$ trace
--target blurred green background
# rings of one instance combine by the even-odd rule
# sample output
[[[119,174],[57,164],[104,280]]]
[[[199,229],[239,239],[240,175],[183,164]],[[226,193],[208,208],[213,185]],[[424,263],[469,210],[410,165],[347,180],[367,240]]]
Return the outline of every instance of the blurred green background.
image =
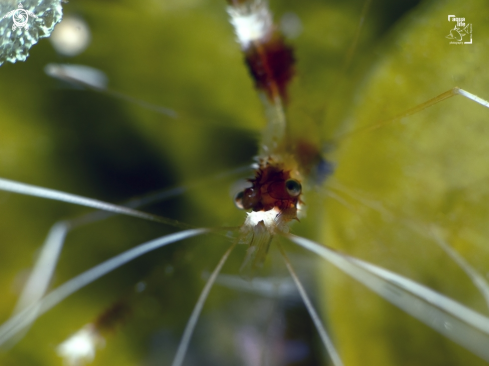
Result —
[[[434,223],[443,228],[444,237],[482,273],[487,273],[486,185],[487,123],[488,110],[458,96],[398,123],[345,140],[337,137],[341,132],[389,118],[457,85],[488,99],[486,65],[489,38],[486,2],[374,2],[367,14],[351,64],[346,68],[345,55],[352,44],[363,1],[273,1],[271,5],[277,21],[295,15],[301,20],[302,32],[289,42],[294,45],[298,61],[296,80],[292,86],[289,113],[292,133],[321,140],[338,170],[329,185],[342,185],[356,194],[342,194],[344,205],[328,196],[327,185],[306,195],[307,215],[292,231],[406,275],[485,313],[483,300],[465,275],[433,242],[402,225],[407,220],[426,234],[425,224]],[[229,191],[237,176],[214,180],[213,175],[250,163],[257,150],[259,132],[266,121],[228,21],[224,2],[193,0],[87,1],[64,3],[64,14],[84,18],[93,36],[88,50],[71,59],[57,54],[47,39],[33,47],[27,62],[0,66],[0,176],[116,203],[154,190],[201,183],[186,193],[144,209],[197,226],[240,226],[245,214],[234,207]],[[1,365],[62,365],[55,346],[122,298],[131,312],[107,338],[106,348],[98,352],[93,364],[141,365],[168,364],[174,355],[183,327],[204,284],[203,273],[211,271],[231,240],[211,236],[182,242],[142,258],[82,290],[42,317],[23,340],[0,356]],[[319,298],[327,324],[347,365],[436,365],[485,364],[481,360],[388,304],[353,281],[301,250],[286,246],[314,298]],[[272,299],[216,285],[205,308],[191,344],[186,364],[211,365],[247,364],[246,356],[264,351],[272,364],[305,365],[328,364],[305,310],[296,296]],[[61,203],[0,192],[1,320],[9,318],[24,279],[50,226],[57,220],[81,215],[91,210]],[[53,287],[98,263],[138,244],[176,229],[119,216],[70,233],[53,282]],[[44,74],[43,67],[51,62],[89,65],[107,74],[110,88],[144,101],[174,109],[180,117],[173,119],[100,93],[73,88]],[[474,44],[465,46],[450,45],[445,37],[452,27],[446,19],[452,13],[473,23]],[[287,278],[283,265],[273,249],[262,278]],[[223,271],[237,276],[245,248],[237,249]],[[390,213],[381,215],[367,206],[382,207]],[[135,291],[141,280],[147,285],[143,292]]]

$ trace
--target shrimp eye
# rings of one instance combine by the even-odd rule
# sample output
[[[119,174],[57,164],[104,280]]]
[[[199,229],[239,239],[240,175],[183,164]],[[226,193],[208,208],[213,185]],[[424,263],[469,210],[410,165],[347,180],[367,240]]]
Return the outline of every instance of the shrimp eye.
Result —
[[[240,191],[242,192],[237,193],[234,200],[235,204],[238,209],[244,209],[243,202],[244,191]]]
[[[285,182],[285,187],[287,191],[287,192],[290,196],[295,197],[299,196],[301,193],[302,187],[300,183],[296,180],[292,179],[290,179]]]

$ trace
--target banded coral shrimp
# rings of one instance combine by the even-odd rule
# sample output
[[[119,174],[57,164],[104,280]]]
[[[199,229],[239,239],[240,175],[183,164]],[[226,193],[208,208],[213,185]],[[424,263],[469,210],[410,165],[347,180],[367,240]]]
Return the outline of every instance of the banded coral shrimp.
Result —
[[[210,171],[216,171],[222,167],[213,167],[212,164],[228,164],[232,166],[249,160],[249,157],[255,153],[252,150],[246,157],[225,163],[219,157],[225,153],[214,153],[216,135],[221,136],[226,130],[223,125],[229,123],[227,119],[236,120],[231,132],[218,140],[224,143],[230,141],[232,136],[236,137],[230,145],[236,150],[236,143],[248,139],[251,146],[253,139],[248,136],[247,129],[252,130],[261,126],[262,112],[242,66],[240,68],[241,58],[238,52],[230,51],[228,47],[216,42],[217,39],[228,37],[229,44],[234,44],[233,37],[222,9],[222,4],[212,5],[210,10],[196,14],[195,10],[201,10],[202,4],[187,3],[187,6],[196,6],[189,13],[176,4],[169,4],[174,6],[170,13],[167,24],[160,25],[161,27],[170,27],[160,33],[169,33],[171,36],[161,48],[151,47],[151,52],[142,50],[144,48],[141,41],[144,37],[134,37],[135,28],[147,33],[139,33],[147,35],[154,32],[153,22],[158,22],[156,9],[164,13],[155,3],[148,3],[146,7],[138,4],[137,8],[142,7],[143,13],[138,13],[146,17],[131,15],[129,9],[132,11],[137,10],[135,5],[103,5],[90,11],[88,7],[83,15],[88,19],[96,19],[98,15],[101,19],[93,24],[106,24],[104,22],[111,13],[116,20],[116,13],[120,23],[114,20],[114,34],[112,37],[105,26],[102,33],[106,38],[99,44],[99,49],[105,49],[105,57],[115,57],[122,66],[117,66],[115,61],[102,69],[112,70],[114,74],[117,74],[117,68],[126,65],[119,73],[127,77],[127,63],[132,63],[136,59],[150,59],[152,57],[156,59],[153,52],[160,52],[163,59],[167,60],[168,73],[177,78],[175,70],[181,68],[185,70],[185,77],[178,77],[178,84],[175,79],[169,79],[166,82],[171,83],[171,93],[161,96],[162,102],[158,99],[158,103],[174,108],[179,112],[193,114],[175,122],[161,123],[161,117],[157,117],[156,127],[162,131],[158,134],[146,128],[154,117],[143,111],[133,111],[132,107],[119,106],[115,108],[128,108],[129,112],[124,109],[125,113],[135,113],[137,116],[137,127],[131,125],[130,133],[134,139],[138,135],[134,131],[144,130],[140,132],[145,138],[144,146],[149,146],[156,151],[164,150],[169,153],[160,156],[170,156],[175,160],[171,167],[176,170],[166,176],[179,177],[175,184],[178,184],[184,181],[193,181],[196,177],[200,177]],[[447,281],[446,276],[449,271],[461,271],[447,257],[437,254],[436,244],[431,240],[415,237],[412,240],[410,235],[415,234],[401,225],[394,230],[387,224],[393,221],[390,218],[409,218],[403,221],[429,223],[433,221],[433,216],[439,219],[435,221],[449,233],[442,233],[445,238],[456,239],[459,237],[477,238],[473,240],[464,239],[472,245],[477,245],[478,253],[484,253],[484,217],[482,205],[477,202],[483,197],[483,189],[475,184],[483,179],[485,171],[480,165],[483,163],[480,158],[481,152],[473,147],[478,146],[478,149],[483,149],[484,143],[474,143],[470,138],[464,139],[466,143],[449,139],[450,142],[438,142],[438,153],[433,152],[429,160],[433,162],[433,166],[438,166],[437,162],[454,159],[457,151],[454,152],[454,156],[444,153],[455,142],[464,146],[463,158],[468,160],[454,165],[446,163],[447,172],[453,172],[454,176],[457,170],[453,166],[474,168],[463,175],[468,181],[458,182],[450,173],[449,178],[455,180],[454,187],[459,187],[449,198],[452,200],[437,198],[446,204],[454,204],[441,213],[434,208],[432,212],[419,209],[428,206],[428,198],[419,194],[419,189],[412,189],[414,192],[410,193],[419,199],[404,199],[403,203],[409,202],[410,206],[404,210],[402,204],[394,203],[393,197],[400,198],[403,195],[389,191],[386,187],[398,188],[393,176],[405,177],[406,173],[400,171],[397,165],[386,161],[384,154],[376,154],[372,144],[377,144],[377,142],[358,144],[352,148],[353,142],[361,137],[352,137],[338,149],[338,170],[335,179],[349,188],[347,190],[337,184],[335,193],[347,194],[346,198],[342,198],[344,205],[339,205],[333,200],[327,204],[330,207],[328,217],[324,217],[315,210],[313,204],[306,202],[308,204],[308,215],[301,224],[293,226],[295,231],[310,230],[308,235],[312,235],[314,229],[305,228],[307,221],[327,220],[329,228],[342,238],[336,241],[328,240],[328,244],[333,245],[335,242],[337,247],[342,247],[344,251],[372,261],[407,275],[424,283],[427,283],[432,287],[443,290],[442,293],[451,293],[452,296],[459,296],[463,300],[479,306],[481,313],[483,309],[476,301],[456,293],[460,286],[461,291],[466,287],[472,286],[470,281],[459,285],[453,279]],[[478,360],[462,349],[422,325],[417,323],[403,314],[388,309],[390,305],[382,305],[375,302],[380,300],[372,299],[376,295],[371,295],[358,289],[362,287],[350,282],[339,291],[338,288],[339,275],[330,275],[323,280],[333,282],[327,287],[331,296],[328,308],[335,313],[328,318],[332,325],[333,334],[339,338],[339,348],[348,355],[345,360],[347,364],[356,364],[353,354],[360,355],[365,363],[368,356],[369,363],[375,364],[397,363],[397,364],[408,363],[414,358],[418,360],[428,360],[429,355],[425,350],[436,348],[443,349],[448,360],[438,361],[440,364],[456,363],[461,361],[454,359],[454,354],[460,351],[465,363],[475,364]],[[95,155],[100,164],[79,163],[78,159],[83,160],[77,155],[76,159],[70,159],[69,151],[76,148],[76,138],[68,131],[68,137],[63,135],[64,147],[67,150],[60,150],[58,143],[53,146],[51,134],[61,133],[60,130],[69,128],[66,125],[55,125],[49,133],[45,130],[49,124],[48,121],[45,121],[46,125],[39,125],[39,120],[49,120],[44,113],[36,113],[34,97],[29,98],[29,93],[33,95],[39,90],[34,87],[20,89],[20,86],[9,89],[10,98],[20,98],[29,108],[17,111],[17,118],[10,118],[4,123],[13,123],[18,127],[23,123],[28,123],[28,115],[35,115],[37,124],[22,125],[28,133],[36,133],[37,143],[31,143],[29,149],[15,148],[10,156],[10,168],[14,165],[22,166],[22,172],[12,173],[8,177],[47,187],[54,187],[92,197],[104,196],[104,201],[116,201],[135,193],[132,191],[130,194],[124,192],[117,194],[112,181],[107,192],[97,192],[101,190],[100,180],[90,188],[90,184],[87,183],[88,173],[82,167],[86,167],[86,170],[94,169],[99,177],[108,168],[100,152]],[[98,291],[95,284],[86,290],[86,296],[90,296],[90,298],[85,297],[82,292],[47,314],[38,321],[28,337],[17,345],[6,357],[13,357],[5,362],[41,363],[44,354],[48,361],[44,362],[52,364],[55,345],[124,293],[120,288],[128,285],[120,283],[125,281],[121,277],[132,277],[128,282],[131,282],[132,278],[139,278],[142,276],[131,276],[131,269],[123,268],[114,274],[114,281],[99,284]],[[478,85],[483,85],[484,76],[477,67],[483,54],[482,50],[484,44],[482,40],[478,48],[470,52],[473,68],[468,70],[463,53],[453,67],[450,57],[438,56],[449,66],[443,69],[438,60],[436,67],[420,68],[418,63],[416,73],[405,65],[401,65],[406,68],[402,71],[397,71],[400,81],[397,78],[390,78],[389,82],[404,82],[403,88],[399,88],[399,93],[405,92],[411,96],[400,95],[391,103],[392,112],[384,109],[367,113],[360,106],[358,112],[355,112],[355,121],[361,121],[364,117],[368,125],[403,111],[409,107],[427,100],[443,91],[449,89],[460,82],[467,89],[480,95],[484,95],[484,88],[478,89]],[[202,268],[212,268],[224,250],[224,247],[218,249],[218,253],[209,254],[209,248],[216,245],[215,240],[211,239],[198,245],[196,243],[178,245],[179,250],[171,254],[171,262],[163,264],[156,276],[164,277],[163,272],[169,272],[170,280],[164,282],[163,285],[173,297],[171,301],[165,300],[164,304],[151,302],[141,307],[141,312],[148,312],[150,320],[145,323],[152,323],[151,313],[154,313],[156,308],[159,315],[165,316],[165,319],[160,318],[162,323],[174,325],[181,330],[203,283],[200,279]],[[92,243],[99,237],[103,239],[104,249],[101,245],[91,244],[101,251],[105,259],[120,251],[119,248],[109,253],[105,252],[111,249],[108,246],[112,245],[122,245],[122,242],[127,240],[127,248],[157,235],[161,235],[163,229],[159,226],[155,230],[159,232],[156,235],[143,230],[140,225],[152,226],[138,221],[136,231],[147,237],[130,240],[127,227],[133,225],[133,221],[121,217],[119,224],[114,223],[114,234],[118,237],[107,239],[107,222],[98,230],[96,227],[90,230],[90,239],[80,237],[83,234],[73,233],[70,240],[73,242],[67,247],[68,252],[64,253],[57,272],[57,277],[69,278],[103,259],[97,256],[97,259],[89,259],[87,243]],[[177,201],[176,207],[169,207],[171,214],[164,214],[196,225],[214,225],[218,221],[220,225],[242,223],[242,213],[234,211],[227,194],[223,195],[223,192],[227,192],[228,182],[218,184],[217,181],[210,186],[206,186],[195,198],[192,198],[192,205],[187,207],[185,200],[183,202]],[[33,247],[38,247],[50,224],[61,217],[71,214],[68,210],[76,210],[77,213],[79,209],[56,203],[47,203],[33,200],[33,199],[6,194],[4,196],[4,206],[8,204],[13,208],[5,211],[9,213],[9,217],[5,219],[7,224],[8,220],[23,222],[24,228],[16,237],[23,244],[29,242]],[[402,148],[409,149],[413,142],[412,136],[423,136],[427,141],[425,143],[431,145],[433,138],[432,135],[443,136],[444,134],[436,132],[428,133],[427,128],[434,127],[423,118],[421,112],[409,118],[408,126],[387,126],[370,133],[377,137],[382,136],[381,141],[383,141],[386,134],[386,138],[392,137],[390,134],[396,137],[392,142],[385,144],[395,144],[396,151],[399,151],[395,157],[396,161],[403,161],[411,170],[407,176],[417,176],[425,184],[422,178],[428,169],[415,165],[414,167],[405,161],[407,158],[402,154]],[[128,332],[132,335],[118,341],[122,343],[107,347],[105,359],[102,352],[95,362],[124,364],[139,358],[137,349],[128,346],[136,345],[138,329],[142,331],[144,322],[139,320],[138,328],[134,326]],[[108,129],[105,115],[101,115],[100,111],[84,118],[78,116],[85,109],[87,103],[85,99],[77,112],[66,117],[62,123],[68,123],[69,118],[79,118],[85,125],[91,121],[95,122],[96,126],[104,126],[113,141],[115,131],[118,132],[124,128],[122,112],[119,118],[112,117],[115,120],[114,127]],[[228,83],[215,91],[216,95],[211,95],[209,91],[216,78],[215,74],[211,74],[208,80],[205,76],[207,69],[198,69],[212,67],[201,60],[203,55],[221,54],[226,62],[214,62],[214,66],[218,66],[222,79]],[[430,119],[437,121],[436,125],[444,132],[449,126],[453,134],[460,127],[460,118],[453,119],[453,112],[447,114],[447,102],[444,102],[429,109],[436,110],[442,114],[442,118],[431,115]],[[485,116],[483,108],[467,100],[461,100],[462,98],[453,98],[448,103],[455,104],[458,111],[460,108],[469,108],[463,112],[463,120],[470,120],[472,127],[477,121]],[[32,253],[30,258],[24,254],[20,256],[18,251],[21,247],[24,253],[26,246],[11,244],[8,250],[12,252],[5,262],[15,268],[15,274],[19,268],[28,268],[32,261]],[[141,99],[154,101],[153,97],[148,94],[154,89],[144,85],[142,81],[146,80],[148,83],[155,80],[150,78],[145,79],[143,76],[147,70],[150,75],[154,75],[153,68],[150,67],[135,68],[136,70],[132,76],[137,82],[131,85],[138,84],[141,90]],[[307,74],[303,74],[304,91],[308,85],[313,85],[323,81],[317,74],[318,68],[329,68],[321,64],[314,67],[306,62],[312,60],[307,58],[307,52],[302,52],[300,48],[298,50],[299,67],[302,62],[309,67],[314,76],[307,79]],[[310,18],[306,18],[298,11],[305,27],[318,24],[313,36],[302,40],[309,42],[317,37],[317,28],[324,27],[326,10],[319,12],[317,8],[311,11]],[[176,311],[165,308],[161,312],[159,307],[170,306],[170,301],[175,303],[177,309],[182,307],[182,301],[177,300],[184,292],[192,292],[183,302],[189,304],[182,323],[174,319]],[[188,29],[197,29],[202,38],[199,38],[200,44],[193,43],[191,47],[186,37],[177,37],[176,28],[182,27],[188,33]],[[436,87],[429,89],[418,80],[433,80],[434,69],[440,72],[447,72],[447,68],[456,79],[448,80],[441,78],[436,79]],[[27,78],[39,78],[35,72],[29,69],[20,69],[19,74],[14,74],[10,65],[5,73],[5,78],[11,78],[14,84],[20,74]],[[357,294],[355,298],[362,298],[362,306],[356,305],[354,310],[346,311],[349,302],[340,299],[344,296],[350,300],[352,295],[341,293],[349,288]],[[384,108],[387,96],[376,92],[363,92],[364,98],[372,98],[373,102],[370,99],[363,99],[356,104],[361,105],[362,100],[376,106],[375,99],[381,99]],[[382,176],[386,182],[392,183],[379,185],[379,182],[366,179],[372,175],[365,172],[376,171],[371,167],[380,166],[383,167]],[[409,339],[416,339],[421,333],[423,341],[409,347],[409,342],[400,342],[395,338],[409,330]],[[418,13],[411,17],[421,17],[420,14],[426,14],[424,19],[428,19],[433,22],[443,22],[430,13],[434,11],[428,5]],[[197,259],[193,263],[185,266],[186,275],[181,283],[176,282],[182,272],[178,272],[177,263],[184,264],[192,259],[187,257],[192,256]],[[377,332],[372,330],[375,324],[385,328],[378,332],[386,338],[373,344],[367,341]],[[314,104],[315,98],[325,98],[324,85],[322,84],[322,92],[298,101],[303,104]],[[118,39],[124,44],[124,48],[132,51],[128,54],[119,55],[113,41]],[[333,6],[328,11],[333,12],[338,19],[351,21],[353,25],[357,23],[359,11],[356,12],[356,19],[349,19],[349,13],[345,13],[344,18],[338,18],[341,12],[334,13],[335,7]],[[414,36],[421,46],[424,41],[428,48],[433,46],[438,40],[435,41],[428,37]],[[416,156],[420,162],[427,160],[423,146],[415,146]],[[374,70],[384,70],[382,62],[387,63],[395,56],[386,56],[380,59],[379,63],[374,63]],[[181,121],[199,121],[205,128],[200,128],[196,122],[190,124],[192,135],[187,135],[190,128],[179,129],[184,122]],[[188,52],[196,52],[192,55],[178,58],[171,52],[181,48]],[[228,98],[229,90],[239,90],[238,100],[233,103]],[[53,161],[39,163],[33,155],[48,155]],[[239,258],[228,264],[230,268],[239,268],[243,253],[237,255]],[[229,63],[236,65],[236,69],[240,70],[237,76],[222,65]],[[483,139],[484,122],[474,128],[476,135]],[[482,270],[484,269],[483,255],[478,258],[471,258],[471,263],[478,264]],[[466,222],[480,223],[480,226],[470,230],[461,224]],[[55,95],[61,100],[56,102],[60,104],[69,104],[62,99],[67,94],[66,90]],[[33,151],[23,164],[18,155],[23,152]],[[126,151],[127,139],[116,140],[120,144],[118,150]],[[3,288],[10,288],[13,275],[4,276],[5,286]],[[366,163],[365,147],[375,160],[375,163]],[[454,266],[443,272],[432,263],[438,264],[441,260],[444,266]],[[415,91],[406,87],[407,82],[413,74],[413,83],[416,85]],[[417,243],[415,259],[406,255],[412,250],[413,242]],[[196,154],[194,150],[207,152],[203,161],[193,161],[202,154]],[[292,110],[290,120],[293,121],[294,113],[299,113],[299,117],[313,119],[310,115],[300,115],[301,107],[298,112]],[[205,36],[202,34],[204,28],[210,32],[210,29],[215,29],[215,36]],[[124,81],[112,75],[109,75],[111,79],[122,83],[116,87],[124,89]],[[357,316],[362,317],[362,309],[366,309],[368,316],[364,316],[362,322],[354,319]],[[69,159],[69,164],[62,165],[62,170],[57,165],[61,159]],[[414,30],[404,33],[399,30],[400,38],[411,36]],[[220,302],[218,298],[210,298],[207,306],[212,307],[214,303]],[[13,294],[10,295],[12,299],[6,313],[11,311],[16,296]],[[184,95],[179,103],[172,102],[175,95]],[[468,215],[464,205],[469,205],[475,216]],[[131,49],[126,42],[133,37],[136,42]],[[135,269],[140,271],[141,267],[149,267],[150,263],[138,264]],[[143,150],[141,145],[131,149],[131,157],[137,150]],[[180,83],[187,79],[191,86],[184,88]],[[399,26],[401,30],[403,26],[409,29],[417,29],[413,24]],[[50,216],[48,207],[54,207],[58,211]],[[384,315],[390,311],[394,315],[378,319],[379,314]],[[367,132],[356,135],[364,138],[372,138]],[[464,235],[457,235],[449,230],[463,230]],[[470,197],[470,194],[476,194],[476,197],[465,203],[465,197]],[[110,141],[109,137],[102,138],[102,147]],[[19,202],[28,202],[29,209],[21,207]],[[466,162],[472,160],[482,162],[474,166]],[[107,289],[110,288],[110,293],[120,292],[118,296],[109,296]],[[35,239],[25,239],[29,232],[36,237]],[[383,209],[388,212],[381,217],[377,213]],[[470,11],[470,7],[459,9],[461,13]],[[429,196],[438,197],[431,188],[429,191]],[[339,43],[349,42],[343,41],[343,38],[332,38]],[[53,172],[47,166],[56,165],[57,170]],[[352,172],[355,171],[355,174],[362,174],[361,179],[356,179]],[[328,22],[334,25],[333,28],[340,28],[332,19]],[[185,136],[185,145],[176,136]],[[351,231],[361,238],[360,242],[355,237],[351,237]],[[368,214],[368,206],[378,207]],[[401,245],[404,241],[411,245],[408,249]],[[75,179],[74,171],[80,171],[82,174]],[[375,320],[371,323],[364,321],[369,316]],[[469,118],[469,111],[475,111],[475,117]],[[356,206],[355,198],[360,196],[360,205]],[[78,252],[73,252],[69,258],[69,246]],[[458,272],[456,277],[465,278],[463,272]],[[419,57],[421,64],[428,61],[424,57]],[[463,197],[464,204],[457,202],[458,197]],[[471,292],[471,296],[479,296],[475,289]],[[296,98],[296,92],[292,91],[291,101]],[[410,54],[416,61],[418,59],[414,51]],[[318,55],[311,51],[311,58],[318,58]],[[104,108],[111,101],[104,98]],[[160,140],[160,135],[165,136],[165,145]],[[377,148],[385,149],[385,145],[378,143]],[[187,106],[192,105],[197,109],[193,112]],[[216,14],[223,14],[218,23]],[[98,96],[88,103],[97,103]],[[460,243],[463,250],[469,243]],[[221,296],[230,296],[221,289]],[[84,133],[82,128],[74,130],[78,133]],[[170,58],[175,57],[174,65],[171,65]],[[378,310],[369,312],[371,307],[375,306]],[[91,263],[81,263],[83,252],[84,260]],[[314,15],[319,18],[318,23],[314,22]],[[365,89],[372,84],[365,81]],[[87,143],[92,148],[92,155],[95,144]],[[38,106],[39,112],[43,111],[43,106]],[[230,105],[232,108],[227,109],[222,105]],[[195,262],[203,264],[199,269]],[[37,232],[34,225],[41,226]],[[364,329],[366,333],[359,332],[359,328]],[[479,19],[480,27],[482,28],[483,21]],[[8,100],[6,91],[3,100]],[[56,105],[56,110],[61,110],[60,105]],[[205,212],[205,215],[200,214],[200,208]],[[52,331],[57,333],[52,336],[48,335]],[[195,273],[188,272],[190,266]],[[118,235],[115,227],[120,226]],[[388,94],[394,93],[389,87]],[[352,217],[348,216],[348,212],[353,212]],[[101,119],[95,120],[98,113]],[[336,310],[340,307],[345,313]],[[189,66],[186,68],[184,62],[188,62]],[[214,322],[218,316],[211,317]],[[462,68],[457,72],[454,71],[458,67]],[[349,154],[356,155],[354,160]],[[476,24],[476,14],[474,16],[474,24]],[[346,23],[339,21],[342,27]],[[387,198],[381,198],[388,192]],[[349,347],[347,343],[352,342],[353,345]],[[174,40],[181,40],[177,45]],[[212,120],[219,120],[215,125]],[[25,132],[21,139],[26,139]],[[33,176],[40,180],[33,181]],[[431,360],[426,363],[436,364]],[[202,94],[197,91],[205,89]],[[118,115],[111,111],[113,117]],[[15,94],[22,92],[21,97]],[[86,302],[92,305],[85,307]],[[205,343],[194,342],[205,346]],[[35,219],[26,215],[34,215]],[[395,243],[392,248],[388,244]],[[17,265],[18,261],[22,261],[21,265]],[[440,44],[445,40],[441,37]],[[84,136],[89,139],[91,134]],[[148,187],[141,188],[144,192]],[[109,43],[113,48],[107,48]],[[220,116],[227,110],[225,116]],[[9,166],[7,161],[5,171]],[[478,206],[474,211],[472,206]],[[195,291],[190,290],[195,285]],[[224,314],[218,314],[225,319]],[[399,59],[396,63],[401,66]],[[209,140],[205,136],[211,135]],[[21,217],[15,215],[17,211]],[[329,233],[329,240],[333,234]],[[216,218],[210,215],[219,215]],[[160,258],[151,258],[160,261]],[[210,46],[214,52],[209,51]],[[218,125],[214,131],[213,126]],[[368,351],[362,350],[364,346]],[[197,95],[200,97],[196,98],[192,96]],[[44,176],[49,172],[49,177]],[[331,182],[332,188],[336,187]],[[322,225],[317,225],[320,230]],[[444,284],[451,288],[443,287]],[[192,24],[185,27],[184,24]],[[89,52],[85,57],[89,58]],[[452,226],[450,223],[452,220],[454,223]],[[64,265],[71,268],[63,268]],[[75,185],[80,184],[78,189]],[[240,125],[242,129],[237,130]],[[426,180],[431,182],[432,178]],[[435,215],[434,212],[443,217]],[[363,252],[369,250],[368,254]],[[219,113],[217,116],[212,113]],[[40,129],[44,132],[37,132]],[[342,322],[336,325],[335,322]],[[171,352],[165,349],[164,352]],[[204,100],[204,95],[208,97]],[[335,100],[334,95],[331,100]],[[239,113],[235,112],[239,108]],[[413,128],[412,131],[406,129]],[[179,213],[179,208],[183,211]],[[7,230],[1,232],[8,233]],[[359,195],[355,192],[360,191]],[[7,251],[4,258],[8,255]],[[67,270],[69,274],[65,275]],[[367,323],[365,327],[362,324]],[[217,191],[218,194],[212,192]]]

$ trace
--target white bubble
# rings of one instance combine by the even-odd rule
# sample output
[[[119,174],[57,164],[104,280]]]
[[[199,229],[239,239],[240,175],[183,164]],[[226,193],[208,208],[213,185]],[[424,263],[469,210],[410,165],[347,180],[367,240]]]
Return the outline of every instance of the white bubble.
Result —
[[[286,37],[290,39],[294,39],[298,37],[302,33],[303,29],[302,21],[297,14],[290,12],[283,14],[280,20],[280,27],[283,33]]]
[[[91,36],[89,28],[85,21],[77,17],[68,17],[70,16],[64,18],[60,24],[56,27],[51,36],[50,41],[57,52],[66,56],[76,56],[85,50],[88,46],[91,40]]]

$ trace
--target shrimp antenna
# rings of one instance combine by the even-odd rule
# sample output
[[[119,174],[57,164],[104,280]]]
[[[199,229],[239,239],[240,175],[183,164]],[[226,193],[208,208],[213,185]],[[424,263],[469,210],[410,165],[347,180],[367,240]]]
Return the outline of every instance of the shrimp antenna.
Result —
[[[11,180],[0,178],[0,190],[31,196],[43,198],[74,204],[125,215],[165,224],[179,228],[189,228],[190,226],[175,220],[151,214],[125,207],[109,203],[102,201],[60,191],[18,182]]]
[[[59,191],[0,178],[0,190],[59,201],[70,203],[139,218],[164,224],[186,229],[190,226],[171,219],[166,218],[125,207],[97,200]],[[43,295],[47,288],[63,245],[64,239],[71,226],[69,222],[60,222],[52,227],[43,245],[43,249],[39,259],[26,285],[16,306],[15,313],[27,305],[36,303]]]
[[[402,118],[410,116],[434,105],[457,95],[460,95],[481,105],[489,109],[489,102],[465,90],[458,87],[455,87],[429,100],[403,112],[389,119],[356,129],[338,136],[336,140],[343,140],[363,132],[372,131],[392,123]]]
[[[93,91],[108,95],[115,98],[135,104],[143,108],[169,117],[175,119],[179,117],[174,110],[149,103],[143,100],[138,99],[117,91],[107,88],[107,78],[103,72],[94,68],[82,65],[55,64],[51,63],[46,66],[44,70],[47,75],[62,81]]]
[[[474,285],[479,291],[484,298],[489,309],[489,282],[481,275],[456,251],[442,238],[439,228],[433,224],[427,229],[430,233],[429,237],[434,240],[437,245],[464,271]],[[392,216],[392,213],[387,209],[376,202],[372,203],[362,198],[357,194],[348,189],[347,189],[337,182],[335,182],[330,188],[335,189],[344,193],[355,199],[371,209],[383,215],[387,215]],[[402,218],[401,223],[407,227],[423,236],[427,236],[426,231],[423,226],[410,219]],[[328,195],[352,211],[353,209],[338,196],[330,192],[329,190]]]
[[[125,264],[145,254],[162,247],[177,242],[196,236],[211,232],[211,229],[202,228],[186,230],[161,237],[139,245],[124,252],[88,270],[68,281],[51,292],[39,301],[26,307],[1,325],[0,326],[0,345],[2,345],[27,327],[31,325],[34,320],[74,293],[98,279]]]
[[[235,241],[228,249],[221,258],[218,264],[207,281],[204,288],[201,293],[189,319],[178,347],[177,352],[173,361],[172,366],[181,366],[190,342],[191,337],[193,333],[202,309],[207,299],[211,289],[216,280],[218,275],[233,249],[234,249],[238,241]]]
[[[44,243],[43,244],[41,252],[21,294],[14,310],[14,314],[20,311],[27,306],[40,300],[46,291],[53,274],[57,262],[66,236],[71,226],[65,221],[61,221],[52,226]]]
[[[286,237],[296,244],[318,255],[373,291],[389,302],[476,355],[487,361],[489,361],[489,318],[445,296],[409,279],[367,262],[346,255],[302,237],[290,234]]]
[[[332,341],[324,327],[322,322],[318,315],[309,298],[298,276],[280,243],[276,243],[284,259],[286,266],[296,285],[302,299],[309,313],[318,332],[323,343],[335,366],[342,366],[344,365],[337,351],[334,346]]]
[[[342,70],[341,75],[344,75],[350,66],[352,62],[354,54],[357,49],[358,42],[361,35],[362,29],[368,12],[372,4],[372,0],[365,0],[363,7],[361,11],[360,18],[351,44],[346,53],[344,63]]]
[[[20,296],[14,311],[16,313],[29,304],[38,301],[44,295],[53,273],[67,235],[70,231],[78,227],[102,220],[119,213],[111,211],[95,211],[74,219],[58,221],[52,226],[42,246],[41,252]],[[200,185],[213,181],[249,171],[250,167],[246,166],[221,173],[213,176],[200,182],[154,192],[123,202],[120,206],[133,209],[156,202],[160,202],[167,199],[184,193],[188,190]]]
[[[431,229],[432,234],[435,241],[452,259],[461,269],[465,272],[472,282],[477,288],[484,298],[489,309],[489,284],[486,279],[475,270],[469,263],[446,242],[441,236],[440,231],[437,227],[433,225]]]

